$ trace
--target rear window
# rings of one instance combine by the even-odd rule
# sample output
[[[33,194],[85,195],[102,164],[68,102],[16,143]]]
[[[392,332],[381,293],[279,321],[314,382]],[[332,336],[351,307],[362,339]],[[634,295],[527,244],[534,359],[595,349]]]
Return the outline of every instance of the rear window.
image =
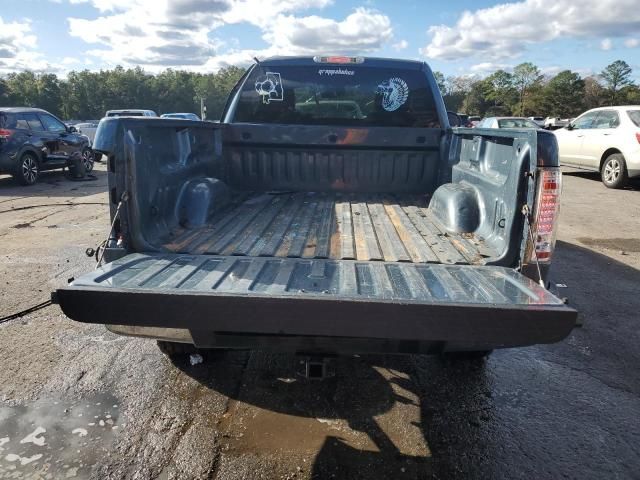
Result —
[[[0,113],[0,128],[6,128],[7,126],[7,115],[3,113]]]
[[[632,122],[638,127],[640,127],[640,110],[628,110],[627,113]]]
[[[138,116],[143,116],[145,115],[141,112],[111,112],[106,115],[109,117],[129,116],[137,117]]]
[[[317,67],[299,66],[268,67],[258,66],[253,70],[242,87],[235,115],[235,122],[258,123],[361,126],[414,127],[438,128],[440,125],[433,96],[424,73],[417,70],[409,70],[367,67],[359,65],[340,65],[318,64]]]
[[[529,120],[523,119],[502,119],[498,121],[499,127],[500,128],[538,128],[538,125]]]

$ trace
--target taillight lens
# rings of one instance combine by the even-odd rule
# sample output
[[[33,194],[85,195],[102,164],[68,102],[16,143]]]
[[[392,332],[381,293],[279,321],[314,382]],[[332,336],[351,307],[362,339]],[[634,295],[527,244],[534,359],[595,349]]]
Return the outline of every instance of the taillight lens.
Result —
[[[0,140],[5,140],[9,138],[13,132],[11,131],[13,130],[4,129],[0,129]]]
[[[640,142],[640,132],[636,132],[635,136],[637,141],[638,141],[639,144]]]
[[[540,168],[538,171],[538,188],[535,208],[533,214],[533,223],[532,227],[534,240],[535,256],[533,248],[529,249],[529,262],[535,261],[537,256],[538,263],[546,263],[550,262],[555,245],[558,217],[559,212],[562,175],[559,169],[555,168]]]

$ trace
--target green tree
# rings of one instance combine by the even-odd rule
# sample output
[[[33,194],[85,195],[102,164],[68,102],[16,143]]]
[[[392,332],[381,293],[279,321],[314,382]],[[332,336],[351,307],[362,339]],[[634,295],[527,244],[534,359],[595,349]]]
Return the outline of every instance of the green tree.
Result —
[[[624,60],[617,60],[616,61],[607,66],[600,74],[609,92],[610,104],[613,105],[618,101],[618,92],[623,88],[633,84],[631,77],[632,69]]]
[[[584,104],[585,110],[600,107],[606,104],[608,96],[606,89],[601,84],[599,80],[596,76],[589,76],[584,79],[585,85],[585,106]]]
[[[523,117],[525,110],[525,101],[526,95],[540,83],[543,78],[537,66],[530,62],[526,62],[518,65],[514,68],[512,76],[513,85],[517,89],[519,96],[519,115]]]
[[[444,97],[446,93],[446,90],[445,75],[438,71],[433,71],[436,83],[439,89],[442,96]]]
[[[10,104],[14,106],[22,106],[33,107],[37,106],[38,100],[38,91],[36,75],[31,70],[18,73],[11,73],[7,76],[6,83],[8,88]]]
[[[55,74],[41,74],[36,78],[37,96],[36,105],[41,108],[50,112],[59,117],[62,113],[62,100],[59,80]]]
[[[447,110],[455,112],[461,111],[464,100],[470,91],[475,77],[467,76],[450,76],[445,79],[445,90],[446,92],[443,99]]]
[[[547,115],[565,118],[575,116],[584,110],[585,83],[578,74],[569,70],[566,70],[559,73],[548,82],[544,89],[543,98],[543,104]]]
[[[484,93],[485,87],[485,82],[481,80],[474,82],[471,86],[470,90],[463,100],[462,107],[462,111],[471,115],[476,115],[483,116],[491,105],[490,101],[486,98]]]
[[[6,82],[3,78],[0,78],[0,106],[8,106],[9,104],[9,94],[10,96],[9,88]]]
[[[494,115],[504,115],[512,112],[513,106],[517,100],[517,92],[514,84],[513,75],[501,69],[484,79],[484,90],[485,98],[494,104],[488,110]]]

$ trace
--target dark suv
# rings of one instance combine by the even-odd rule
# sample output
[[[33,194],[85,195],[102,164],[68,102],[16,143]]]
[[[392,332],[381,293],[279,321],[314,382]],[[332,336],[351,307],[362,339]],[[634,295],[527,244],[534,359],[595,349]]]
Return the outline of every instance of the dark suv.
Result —
[[[6,108],[0,108],[0,173],[5,173],[13,175],[21,185],[31,185],[36,183],[40,171],[62,168],[68,165],[68,161],[71,155],[77,152],[81,153],[86,172],[91,171],[93,167],[93,155],[89,145],[89,139],[85,136],[78,133],[75,127],[67,127],[63,122],[53,115],[41,109],[20,107]]]

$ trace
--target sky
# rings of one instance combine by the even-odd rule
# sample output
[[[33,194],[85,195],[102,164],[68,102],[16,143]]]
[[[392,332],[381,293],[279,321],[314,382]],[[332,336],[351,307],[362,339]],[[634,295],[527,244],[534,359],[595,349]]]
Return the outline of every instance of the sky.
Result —
[[[623,59],[634,68],[634,77],[640,80],[640,0],[529,0],[506,2],[483,0],[449,0],[442,2],[411,0],[253,0],[20,0],[2,0],[9,8],[0,8],[0,74],[27,69],[39,72],[51,72],[64,76],[71,70],[111,68],[117,65],[142,67],[153,73],[169,68],[212,73],[228,65],[249,65],[254,57],[261,59],[276,55],[337,54],[407,58],[427,61],[433,69],[448,75],[486,75],[499,68],[508,69],[524,61],[532,62],[549,75],[568,68],[585,75],[597,73],[614,60]]]

